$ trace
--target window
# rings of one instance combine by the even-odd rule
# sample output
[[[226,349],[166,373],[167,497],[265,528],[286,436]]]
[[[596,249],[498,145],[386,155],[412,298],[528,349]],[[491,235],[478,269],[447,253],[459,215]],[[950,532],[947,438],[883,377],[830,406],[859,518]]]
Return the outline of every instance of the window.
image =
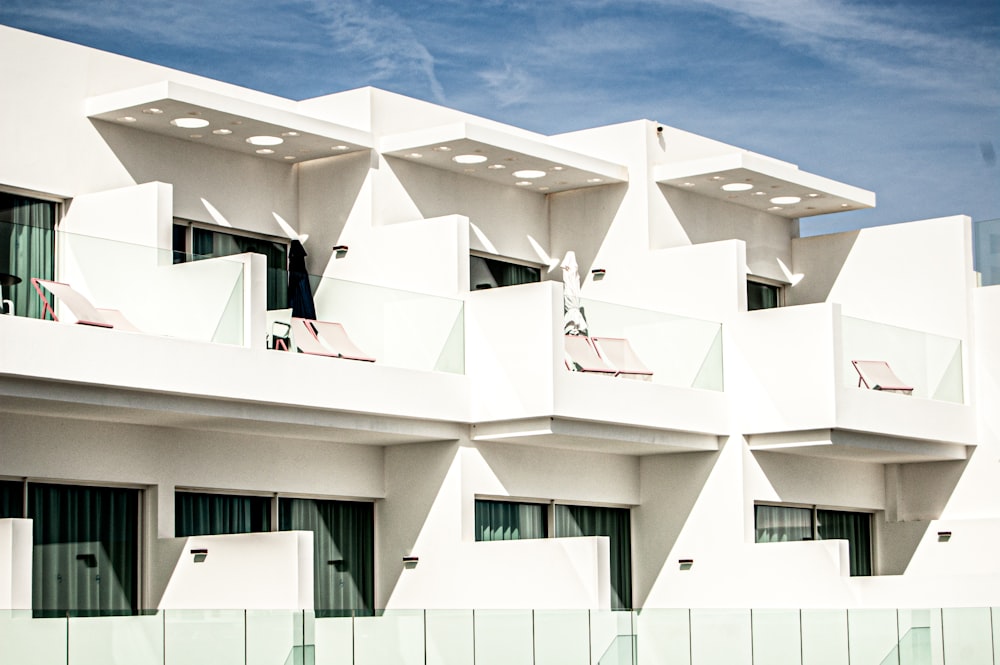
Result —
[[[631,584],[630,511],[626,508],[619,508],[565,505],[555,505],[555,537],[604,536],[609,537],[610,543],[611,605],[612,609],[628,609],[632,608]]]
[[[173,225],[173,263],[182,263],[186,261],[227,256],[248,252],[261,253],[267,258],[267,306],[269,310],[286,308],[287,304],[287,265],[288,247],[287,242],[281,239],[245,234],[238,234],[200,227],[180,221]]]
[[[0,519],[11,518],[22,518],[25,516],[24,507],[24,482],[12,480],[0,480]]]
[[[475,541],[489,541],[545,538],[549,534],[547,521],[548,505],[544,504],[501,501],[475,500]]]
[[[627,609],[631,607],[631,567],[630,512],[627,508],[585,506],[554,504],[553,529],[548,526],[548,510],[551,504],[530,503],[477,499],[475,503],[475,541],[515,540],[543,538],[547,536],[560,537],[604,536],[609,538],[612,603],[612,609]]]
[[[247,496],[177,491],[175,495],[175,536],[180,537],[203,535],[235,534],[259,532],[267,532],[271,530],[271,498],[266,496]]]
[[[871,513],[853,512],[801,507],[766,505],[755,505],[755,542],[760,543],[812,540],[845,539],[849,544],[850,567],[852,576],[872,576],[872,517]]]
[[[537,267],[484,256],[471,255],[470,260],[470,290],[476,290],[538,282],[541,280],[541,270]]]
[[[332,616],[371,615],[374,608],[374,504],[367,502],[355,502],[309,499],[279,498],[279,526],[281,530],[306,530],[314,533],[314,604],[317,617]]]
[[[139,580],[138,568],[139,516],[140,491],[135,489],[28,483],[27,517],[33,519],[33,609],[36,617],[66,616],[67,612],[76,616],[127,615],[137,612]]]
[[[781,287],[777,285],[747,279],[747,307],[748,311],[763,309],[774,308],[781,306]]]
[[[57,203],[0,191],[0,273],[18,278],[20,283],[2,287],[2,298],[13,303],[13,314],[41,319],[43,308],[31,284],[31,277],[54,280],[55,227]]]

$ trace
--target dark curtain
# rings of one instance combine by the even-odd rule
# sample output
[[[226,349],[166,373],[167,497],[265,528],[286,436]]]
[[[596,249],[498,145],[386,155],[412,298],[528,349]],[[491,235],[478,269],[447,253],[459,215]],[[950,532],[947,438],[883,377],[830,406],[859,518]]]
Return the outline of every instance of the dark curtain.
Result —
[[[265,532],[271,531],[271,501],[269,497],[180,492],[175,492],[175,533],[177,537]]]
[[[477,541],[489,541],[546,538],[547,534],[547,506],[539,504],[478,500],[475,503],[475,537]]]
[[[0,481],[0,519],[9,518],[24,518],[24,484],[20,481]]]
[[[280,530],[297,530],[312,531],[314,535],[314,604],[317,616],[372,615],[374,607],[374,503],[348,502],[324,500],[281,498],[279,502]]]
[[[298,239],[292,241],[289,252],[287,282],[287,306],[292,308],[292,316],[312,320],[316,320],[316,314],[313,294],[305,261],[307,253]]]
[[[846,539],[849,543],[850,568],[852,576],[868,576],[872,574],[871,514],[828,510],[819,509],[817,513],[817,534],[820,539]]]
[[[134,489],[37,484],[29,484],[28,516],[34,520],[33,585],[33,608],[36,616],[63,616],[68,612],[76,616],[119,615],[134,613],[137,609],[138,567],[138,525],[139,491]]]
[[[602,536],[609,536],[612,597],[612,609],[631,609],[631,559],[630,536],[630,510],[622,508],[555,505],[555,537]]]
[[[249,252],[262,254],[266,257],[267,269],[267,306],[269,310],[287,308],[287,274],[286,265],[288,252],[283,244],[264,239],[247,237],[195,227],[192,231],[192,255],[194,260],[206,258],[220,257]]]
[[[812,509],[808,508],[779,506],[757,505],[755,509],[755,542],[761,543],[813,540]]]
[[[21,279],[20,283],[2,289],[3,297],[13,301],[15,315],[41,319],[43,307],[30,281],[32,277],[50,280],[54,278],[55,233],[54,226],[55,203],[37,200],[0,192],[0,272],[16,276]]]

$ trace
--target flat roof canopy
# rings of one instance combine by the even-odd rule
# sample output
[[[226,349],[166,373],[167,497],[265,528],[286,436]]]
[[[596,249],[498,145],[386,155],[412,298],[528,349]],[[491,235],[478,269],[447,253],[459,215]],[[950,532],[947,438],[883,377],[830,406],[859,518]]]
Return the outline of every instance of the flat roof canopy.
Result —
[[[87,117],[152,133],[229,150],[284,163],[295,163],[370,149],[372,145],[371,135],[366,132],[298,113],[292,109],[296,102],[275,98],[273,105],[236,98],[172,82],[163,82],[90,98],[86,102]],[[208,123],[200,127],[183,125]]]
[[[742,151],[711,158],[659,165],[653,174],[657,183],[787,218],[798,218],[875,207],[875,196],[872,192],[799,170],[797,166],[750,152]]]
[[[439,169],[483,179],[499,184],[544,193],[552,193],[629,181],[625,166],[551,145],[542,137],[536,138],[467,122],[460,122],[424,130],[388,136],[381,141],[380,150],[383,154]]]

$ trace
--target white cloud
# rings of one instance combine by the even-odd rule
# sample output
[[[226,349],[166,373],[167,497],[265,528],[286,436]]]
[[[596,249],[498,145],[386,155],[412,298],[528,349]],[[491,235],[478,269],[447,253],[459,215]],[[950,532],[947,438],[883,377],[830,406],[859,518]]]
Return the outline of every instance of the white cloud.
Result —
[[[337,50],[351,53],[369,68],[364,77],[374,81],[398,81],[417,73],[424,77],[434,99],[440,102],[445,102],[444,90],[436,75],[434,58],[409,25],[395,11],[375,4],[370,0],[314,0],[315,12],[323,18],[325,27]]]

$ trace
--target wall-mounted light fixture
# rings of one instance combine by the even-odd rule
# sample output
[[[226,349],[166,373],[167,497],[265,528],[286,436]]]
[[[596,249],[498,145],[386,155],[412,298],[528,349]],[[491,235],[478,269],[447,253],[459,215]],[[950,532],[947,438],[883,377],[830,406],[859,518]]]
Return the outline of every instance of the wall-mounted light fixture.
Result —
[[[414,555],[407,555],[402,557],[404,568],[410,569],[415,568],[419,561],[419,557]]]
[[[347,254],[349,247],[346,245],[337,245],[332,248],[336,258],[343,258]]]
[[[607,270],[600,268],[591,269],[591,273],[594,280],[597,281],[604,279]]]
[[[939,531],[937,535],[938,535],[938,542],[949,542],[952,535],[952,531]]]
[[[208,551],[207,549],[191,549],[189,554],[193,555],[193,559],[194,563],[201,563],[205,561],[207,557]]]
[[[692,568],[694,560],[687,558],[678,560],[680,570],[689,570]]]

